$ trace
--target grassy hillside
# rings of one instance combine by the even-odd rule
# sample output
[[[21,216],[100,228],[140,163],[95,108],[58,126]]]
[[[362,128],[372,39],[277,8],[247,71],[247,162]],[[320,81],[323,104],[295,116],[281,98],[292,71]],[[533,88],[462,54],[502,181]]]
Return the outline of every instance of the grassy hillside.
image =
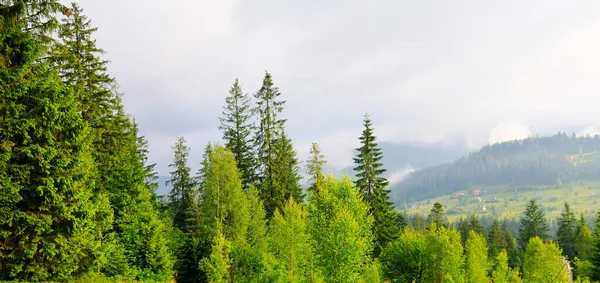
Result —
[[[531,199],[536,199],[545,210],[548,218],[554,219],[559,216],[565,202],[569,203],[575,212],[591,215],[600,207],[600,182],[581,181],[568,184],[543,186],[486,186],[474,187],[469,190],[462,190],[451,194],[404,205],[399,205],[399,209],[412,213],[418,213],[422,215],[427,215],[432,206],[436,201],[442,203],[445,207],[448,218],[451,222],[461,217],[466,217],[474,213],[479,216],[492,216],[496,218],[518,218],[524,210],[527,202]]]

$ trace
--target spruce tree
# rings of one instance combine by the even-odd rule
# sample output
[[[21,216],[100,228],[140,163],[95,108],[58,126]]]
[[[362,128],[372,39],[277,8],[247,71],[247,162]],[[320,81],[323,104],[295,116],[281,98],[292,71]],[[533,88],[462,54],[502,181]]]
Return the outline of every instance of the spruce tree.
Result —
[[[563,255],[567,256],[570,260],[574,260],[576,252],[574,247],[576,235],[577,225],[577,221],[573,212],[570,208],[569,204],[565,202],[563,211],[560,216],[557,220],[558,228],[556,235],[557,242],[562,249]]]
[[[190,174],[191,169],[188,165],[189,148],[186,144],[186,140],[181,136],[172,148],[174,151],[173,163],[168,166],[174,169],[171,172],[171,178],[167,182],[172,188],[169,194],[169,204],[173,218],[173,225],[177,228],[184,232],[189,232],[188,222],[190,211],[194,206],[193,202],[194,198],[194,190],[197,186],[196,181]]]
[[[321,152],[317,144],[313,142],[311,146],[309,160],[308,158],[306,168],[307,166],[308,175],[310,176],[309,183],[312,183],[308,189],[309,191],[313,191],[317,190],[322,187],[324,178],[323,171],[323,165],[326,163],[324,155]]]
[[[252,110],[249,96],[243,92],[238,79],[236,79],[225,100],[226,104],[223,108],[219,129],[223,131],[223,139],[225,142],[225,146],[231,150],[235,157],[237,166],[242,176],[244,190],[247,190],[250,184],[256,184],[256,162],[252,145],[251,135],[254,125],[250,120],[252,117]]]
[[[389,196],[390,190],[385,188],[389,185],[388,180],[381,176],[386,172],[381,161],[383,154],[376,142],[376,139],[370,118],[366,113],[363,123],[364,129],[362,134],[359,138],[362,146],[356,149],[357,154],[354,159],[356,176],[355,184],[361,193],[365,201],[370,206],[370,211],[374,217],[373,232],[375,239],[374,255],[378,256],[382,249],[391,241],[397,238],[399,230],[395,222],[394,208]]]
[[[590,258],[590,262],[593,266],[590,278],[591,281],[600,281],[600,209],[597,213],[596,222],[596,227],[593,238],[593,242],[592,253]]]
[[[478,283],[481,282],[487,282],[487,275],[489,270],[488,255],[488,249],[485,238],[483,235],[474,230],[470,230],[466,242],[465,249],[466,257],[465,255],[466,282]]]
[[[530,200],[526,207],[525,211],[520,221],[519,242],[520,248],[524,250],[528,243],[530,238],[537,236],[543,241],[547,241],[549,238],[548,232],[549,228],[547,221],[541,207],[537,203],[535,200]]]
[[[275,207],[281,209],[286,201],[291,197],[296,201],[300,203],[304,203],[304,197],[302,188],[299,183],[301,177],[298,172],[299,170],[298,159],[297,161],[296,153],[290,140],[284,132],[281,136],[274,141],[275,155],[275,166],[273,169],[272,188],[274,197],[265,201],[267,206]]]
[[[253,110],[257,113],[259,121],[254,138],[254,145],[256,150],[257,160],[258,185],[261,197],[265,203],[268,217],[272,215],[277,204],[272,201],[276,196],[273,184],[277,164],[276,161],[276,149],[275,144],[277,140],[281,136],[284,126],[285,120],[277,117],[282,112],[285,101],[278,100],[280,95],[279,88],[274,86],[272,78],[270,73],[266,72],[263,81],[262,87],[253,95],[256,99],[256,108]]]
[[[37,28],[29,28],[31,21],[53,25],[53,15],[43,5],[61,5],[56,1],[41,1],[34,6],[29,0],[0,5],[0,130],[0,243],[0,279],[33,281],[50,280],[64,280],[87,270],[90,254],[94,252],[95,216],[95,206],[91,200],[93,194],[89,188],[92,160],[89,154],[90,145],[89,128],[77,110],[79,106],[72,90],[63,85],[57,73],[51,70],[47,62],[39,60],[49,47],[36,39]]]
[[[427,218],[427,222],[429,226],[435,224],[436,228],[445,227],[447,227],[447,221],[445,217],[445,213],[444,211],[443,204],[439,203],[440,202],[435,202]]]

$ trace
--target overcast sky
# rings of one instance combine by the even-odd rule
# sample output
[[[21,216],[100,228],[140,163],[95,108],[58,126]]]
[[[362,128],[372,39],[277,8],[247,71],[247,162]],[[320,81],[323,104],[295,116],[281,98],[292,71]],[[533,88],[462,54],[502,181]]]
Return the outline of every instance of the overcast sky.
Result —
[[[289,119],[286,128],[302,160],[307,156],[311,141],[318,142],[331,165],[342,167],[351,164],[352,149],[357,147],[364,113],[370,112],[379,140],[415,143],[463,144],[471,148],[494,142],[569,129],[577,129],[578,133],[598,133],[600,122],[600,1],[374,1],[190,0],[81,0],[80,4],[98,30],[96,36],[98,45],[107,51],[106,58],[111,61],[109,70],[120,83],[126,109],[135,116],[142,132],[149,140],[152,161],[159,163],[160,174],[167,175],[172,157],[171,147],[179,136],[185,136],[192,149],[191,166],[197,168],[203,146],[209,141],[219,141],[218,120],[227,92],[235,78],[239,78],[245,92],[254,93],[260,86],[266,69],[271,73],[286,102],[283,115]]]

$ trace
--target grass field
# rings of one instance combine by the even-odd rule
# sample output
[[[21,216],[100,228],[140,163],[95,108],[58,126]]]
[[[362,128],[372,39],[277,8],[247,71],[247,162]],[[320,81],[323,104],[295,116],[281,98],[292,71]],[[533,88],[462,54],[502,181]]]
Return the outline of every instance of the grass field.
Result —
[[[539,186],[526,188],[520,187],[513,188],[508,186],[488,187],[475,187],[469,190],[460,191],[454,194],[422,201],[413,204],[405,209],[407,213],[418,213],[422,215],[427,215],[435,202],[443,203],[449,221],[452,222],[461,217],[469,216],[473,213],[479,216],[489,215],[498,218],[520,217],[528,201],[535,198],[546,211],[546,215],[550,220],[559,217],[565,202],[568,202],[576,213],[583,213],[588,216],[593,214],[600,209],[600,182],[580,181],[559,186]],[[480,191],[477,197],[476,190]]]

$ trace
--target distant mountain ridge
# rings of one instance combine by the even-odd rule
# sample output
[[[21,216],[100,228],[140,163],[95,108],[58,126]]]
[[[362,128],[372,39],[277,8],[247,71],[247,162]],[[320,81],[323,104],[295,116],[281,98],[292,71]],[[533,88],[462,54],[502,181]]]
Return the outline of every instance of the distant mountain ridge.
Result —
[[[479,185],[544,185],[581,180],[600,180],[600,136],[589,137],[580,137],[560,133],[554,136],[542,137],[532,137],[524,140],[505,142],[486,146],[453,162],[431,167],[416,171],[403,181],[392,186],[393,198],[397,203],[412,202],[445,195]]]

